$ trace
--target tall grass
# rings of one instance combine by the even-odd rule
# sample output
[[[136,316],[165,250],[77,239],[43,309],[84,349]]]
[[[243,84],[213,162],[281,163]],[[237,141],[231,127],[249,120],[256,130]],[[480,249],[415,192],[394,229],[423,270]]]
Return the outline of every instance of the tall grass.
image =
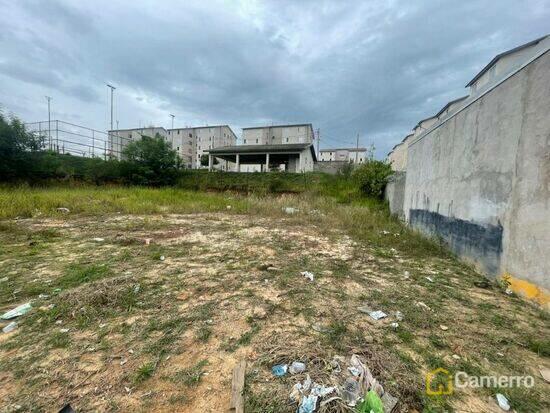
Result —
[[[0,219],[19,217],[23,218],[39,216],[62,216],[63,212],[56,210],[60,208],[68,208],[72,214],[97,215],[108,213],[146,214],[171,213],[214,212],[224,210],[228,204],[237,211],[246,211],[246,200],[222,194],[211,194],[172,188],[116,187],[86,187],[60,187],[39,188],[19,187],[6,187],[0,188]]]

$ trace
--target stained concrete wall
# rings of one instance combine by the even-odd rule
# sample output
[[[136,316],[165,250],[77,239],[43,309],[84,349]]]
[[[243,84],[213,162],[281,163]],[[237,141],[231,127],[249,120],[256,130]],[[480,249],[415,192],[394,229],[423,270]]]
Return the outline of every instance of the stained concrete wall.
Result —
[[[550,52],[547,51],[492,90],[476,100],[447,120],[411,142],[409,146],[404,206],[406,218],[411,225],[427,233],[436,234],[444,238],[455,252],[469,259],[482,270],[493,275],[509,274],[520,283],[527,282],[550,290],[550,162]]]
[[[406,172],[402,171],[397,171],[390,177],[386,186],[384,195],[390,206],[390,211],[392,215],[396,215],[401,218],[404,218],[404,200],[405,192],[406,176]]]

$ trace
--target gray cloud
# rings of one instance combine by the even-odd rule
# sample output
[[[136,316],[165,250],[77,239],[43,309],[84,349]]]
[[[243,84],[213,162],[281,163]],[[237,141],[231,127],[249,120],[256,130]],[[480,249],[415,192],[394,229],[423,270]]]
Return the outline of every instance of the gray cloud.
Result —
[[[0,18],[0,89],[10,93],[0,96],[2,106],[16,108],[47,90],[58,94],[53,98],[61,111],[94,127],[106,128],[106,81],[117,84],[117,115],[123,127],[137,126],[140,121],[167,124],[168,113],[176,113],[179,123],[228,123],[236,128],[270,122],[313,122],[321,131],[324,145],[341,146],[343,142],[353,142],[358,132],[364,145],[374,142],[381,157],[421,119],[435,113],[448,101],[465,93],[464,86],[495,54],[546,33],[550,10],[546,1],[523,3],[507,0],[496,3],[484,0],[459,2],[421,1],[399,3],[380,1],[296,1],[184,2],[96,2],[89,4],[60,1],[24,1],[7,3]],[[30,108],[19,115],[25,118],[38,115],[38,109]]]

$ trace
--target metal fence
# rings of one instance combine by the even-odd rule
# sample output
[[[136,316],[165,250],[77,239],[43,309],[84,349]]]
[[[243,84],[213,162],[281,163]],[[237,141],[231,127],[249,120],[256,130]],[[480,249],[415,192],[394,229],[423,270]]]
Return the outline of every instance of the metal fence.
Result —
[[[112,158],[121,158],[122,150],[131,139],[127,137],[119,136],[118,132],[110,133],[59,120],[52,120],[24,124],[27,130],[44,138],[44,144],[43,149],[65,154],[69,154],[88,157],[100,157],[105,159]]]

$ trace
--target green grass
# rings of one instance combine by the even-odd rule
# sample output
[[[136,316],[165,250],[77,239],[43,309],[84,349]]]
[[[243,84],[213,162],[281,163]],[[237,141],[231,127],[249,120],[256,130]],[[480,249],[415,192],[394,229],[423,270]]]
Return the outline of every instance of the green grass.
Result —
[[[106,265],[98,264],[100,265],[90,265],[72,264],[67,269],[63,275],[57,280],[56,284],[58,288],[67,289],[75,287],[85,283],[91,282],[110,276],[112,273]]]
[[[133,381],[136,385],[143,382],[150,378],[154,373],[155,369],[155,365],[152,363],[148,362],[141,365],[134,374]]]
[[[201,380],[204,373],[204,367],[209,364],[207,360],[202,360],[193,366],[176,372],[170,379],[176,383],[180,383],[186,386],[190,387],[198,385]]]

